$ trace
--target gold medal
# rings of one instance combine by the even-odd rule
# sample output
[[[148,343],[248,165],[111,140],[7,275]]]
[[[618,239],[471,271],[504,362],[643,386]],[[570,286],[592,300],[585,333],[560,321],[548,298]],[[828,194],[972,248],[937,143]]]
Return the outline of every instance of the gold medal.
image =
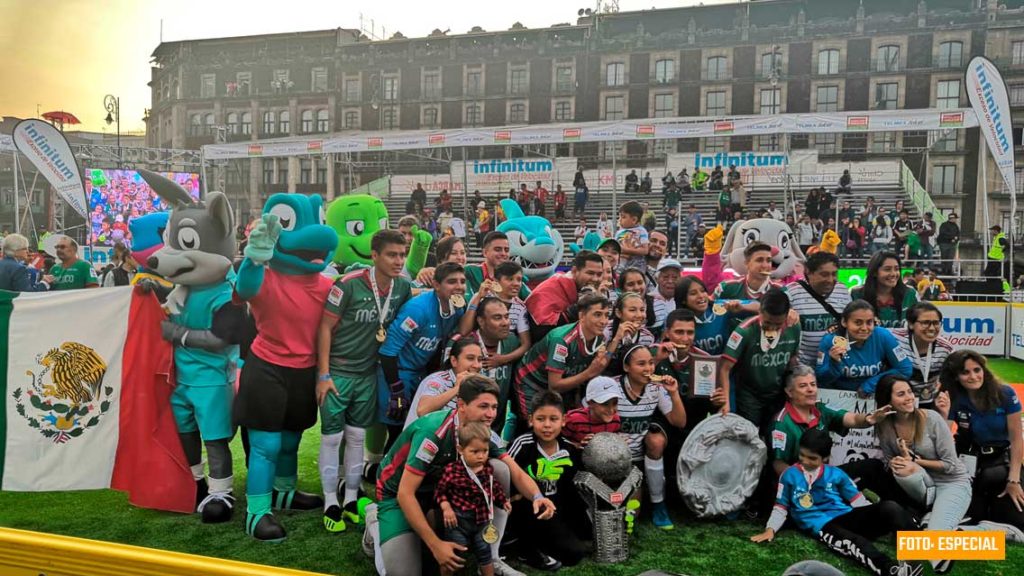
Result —
[[[839,336],[835,336],[833,340],[834,347],[837,346],[844,350],[844,351],[848,349],[849,345],[849,340],[845,337]]]
[[[661,382],[665,380],[665,376],[664,375],[656,374],[651,374],[648,379],[652,382]]]
[[[492,293],[497,294],[501,294],[503,290],[502,286],[496,282],[492,282],[489,289]]]
[[[377,342],[382,343],[385,341],[387,334],[385,328],[381,325],[376,332],[376,338]]]
[[[482,533],[482,538],[484,542],[488,544],[492,544],[497,543],[499,539],[499,535],[498,531],[493,523],[488,523],[484,529]]]
[[[765,331],[764,334],[765,338],[769,340],[770,342],[775,340],[778,336],[778,331],[772,330],[768,330],[770,331]]]
[[[461,294],[454,294],[450,296],[450,303],[453,307],[457,308],[461,308],[466,305],[466,301],[465,297]]]
[[[722,304],[716,302],[712,307],[713,313],[718,316],[725,315],[727,311],[726,307]]]
[[[811,508],[814,504],[813,498],[809,492],[807,492],[800,497],[798,501],[799,504],[802,508],[807,509]]]

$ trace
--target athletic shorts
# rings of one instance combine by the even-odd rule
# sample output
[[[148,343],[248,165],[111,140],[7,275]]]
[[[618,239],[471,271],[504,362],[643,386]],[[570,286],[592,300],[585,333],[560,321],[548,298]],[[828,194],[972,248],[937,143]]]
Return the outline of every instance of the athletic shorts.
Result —
[[[290,368],[271,364],[251,352],[241,371],[239,388],[234,404],[234,424],[252,429],[271,432],[287,431],[300,432],[311,427],[316,423],[318,411],[316,400],[316,365],[305,368]]]
[[[372,371],[363,375],[333,375],[333,381],[338,394],[329,393],[320,407],[321,429],[322,434],[327,435],[343,432],[345,424],[365,429],[377,423],[378,414],[377,389],[377,373]]]
[[[234,435],[231,419],[232,405],[234,393],[233,384],[226,383],[221,385],[197,387],[179,384],[175,388],[171,396],[171,405],[177,428],[180,433],[190,433],[199,431],[203,441],[211,441],[229,439]]]
[[[397,498],[385,498],[378,502],[378,526],[381,545],[389,540],[406,533],[412,533],[413,531],[399,505]],[[416,496],[425,516],[432,509],[438,507],[434,500],[432,491],[419,491]]]

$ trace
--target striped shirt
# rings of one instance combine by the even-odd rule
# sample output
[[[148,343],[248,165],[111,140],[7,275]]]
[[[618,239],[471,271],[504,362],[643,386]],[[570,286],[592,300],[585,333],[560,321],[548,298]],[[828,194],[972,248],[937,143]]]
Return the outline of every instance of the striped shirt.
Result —
[[[417,411],[419,403],[424,396],[432,397],[439,396],[452,389],[455,385],[456,377],[454,371],[450,369],[449,370],[441,371],[430,374],[420,383],[416,390],[403,428],[408,426],[418,418]],[[456,398],[454,397],[449,400],[447,404],[437,410],[456,409]]]
[[[938,380],[939,374],[946,359],[954,350],[952,344],[945,338],[940,335],[928,350],[915,350],[911,343],[911,337],[909,331],[904,328],[891,330],[901,349],[910,360],[913,365],[913,370],[909,382],[916,397],[924,404],[932,404],[939,391],[940,386]],[[929,351],[931,356],[929,362]]]
[[[508,306],[510,327],[514,333],[521,334],[525,332],[529,332],[529,325],[526,312],[526,307],[524,301],[516,296],[513,300],[505,302]]]
[[[609,423],[592,421],[588,406],[571,410],[566,413],[562,431],[562,436],[574,445],[582,447],[584,440],[588,436],[603,432],[618,433],[621,429],[621,417],[617,412]]]
[[[651,294],[653,301],[653,305],[655,321],[652,327],[659,330],[663,330],[665,321],[668,314],[675,310],[676,306],[674,298],[664,298],[656,288]]]
[[[628,382],[628,377],[624,374],[620,380],[624,398],[618,402],[618,411],[621,421],[621,432],[627,434],[632,460],[637,461],[643,458],[644,452],[643,440],[649,429],[654,411],[658,410],[667,416],[672,410],[672,400],[663,387],[650,383],[646,385],[641,396],[637,398],[632,397],[631,386]]]
[[[816,365],[818,349],[821,339],[834,326],[838,325],[836,318],[830,313],[808,292],[800,282],[792,282],[784,288],[793,309],[798,313],[800,318],[801,334],[799,353],[799,360],[801,364],[812,367]],[[841,314],[846,306],[852,300],[848,289],[843,283],[837,283],[832,291],[825,300],[836,312]]]

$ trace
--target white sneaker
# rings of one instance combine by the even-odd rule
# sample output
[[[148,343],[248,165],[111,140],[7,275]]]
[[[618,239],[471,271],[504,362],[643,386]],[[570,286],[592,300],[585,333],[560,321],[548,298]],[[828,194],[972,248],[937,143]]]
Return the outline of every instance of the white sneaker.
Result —
[[[493,560],[494,576],[526,576],[526,574],[511,567],[501,558],[496,558]]]
[[[1007,542],[1024,543],[1024,532],[1012,524],[995,522],[988,520],[983,520],[978,523],[979,527],[984,530],[998,531],[1005,532]]]

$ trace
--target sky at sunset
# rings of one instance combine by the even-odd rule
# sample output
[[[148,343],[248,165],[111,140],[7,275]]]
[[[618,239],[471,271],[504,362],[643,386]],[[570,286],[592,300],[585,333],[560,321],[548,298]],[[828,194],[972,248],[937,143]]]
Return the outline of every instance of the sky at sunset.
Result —
[[[276,2],[249,0],[0,0],[0,116],[31,117],[54,109],[74,113],[83,123],[80,129],[114,132],[105,123],[104,94],[120,96],[122,131],[143,131],[143,111],[149,107],[150,56],[160,41],[161,19],[165,41],[328,29],[360,27],[360,12],[367,30],[374,19],[378,36],[383,25],[389,38],[396,30],[408,37],[423,36],[437,28],[463,34],[476,25],[490,31],[508,29],[516,20],[531,28],[575,21],[578,8],[595,6],[593,0],[518,0],[512,3],[492,3],[504,9],[490,9],[492,2],[385,0],[371,2],[295,0]],[[620,0],[622,11],[698,4],[692,0]],[[705,4],[723,3],[729,0],[704,0]]]

